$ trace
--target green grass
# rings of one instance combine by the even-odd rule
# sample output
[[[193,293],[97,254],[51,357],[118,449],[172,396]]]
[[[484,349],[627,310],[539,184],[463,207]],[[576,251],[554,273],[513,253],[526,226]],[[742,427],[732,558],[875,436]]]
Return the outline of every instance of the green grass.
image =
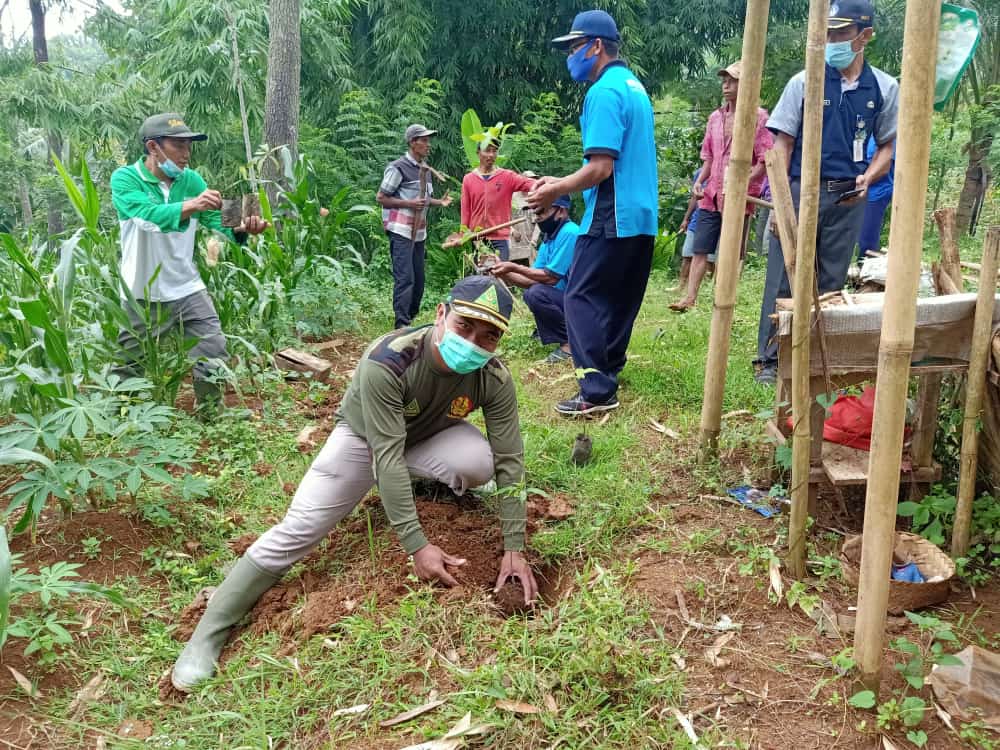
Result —
[[[78,719],[67,719],[71,693],[53,694],[38,709],[71,747],[80,746],[87,731],[107,734],[109,747],[216,748],[396,748],[441,736],[466,713],[497,726],[487,745],[498,748],[681,748],[691,746],[670,710],[687,709],[686,676],[673,660],[677,648],[629,584],[638,554],[649,550],[707,561],[726,550],[726,536],[708,529],[672,537],[670,505],[742,482],[744,466],[762,480],[768,459],[760,419],[724,421],[719,461],[702,467],[695,458],[711,307],[711,284],[705,284],[698,309],[680,316],[666,309],[677,294],[673,277],[656,272],[632,338],[631,361],[622,375],[621,408],[605,424],[569,422],[553,412],[553,403],[575,391],[569,366],[551,369],[539,363],[547,351],[530,340],[531,321],[521,305],[502,353],[518,380],[529,486],[572,496],[578,510],[570,520],[545,527],[529,541],[545,560],[577,571],[570,593],[532,619],[499,620],[482,601],[451,601],[407,580],[413,590],[388,607],[369,597],[327,634],[311,638],[288,657],[277,634],[248,636],[213,681],[183,703],[165,705],[158,699],[157,684],[182,647],[170,635],[176,616],[200,587],[217,583],[233,557],[226,542],[248,531],[261,532],[283,514],[289,500],[281,485],[299,480],[311,460],[297,451],[294,437],[307,420],[296,408],[292,389],[266,384],[263,420],[204,427],[185,420],[177,430],[203,447],[197,459],[212,468],[210,500],[175,508],[177,520],[167,541],[146,552],[150,573],[164,584],[164,594],[131,578],[119,583],[144,617],[106,612],[97,632],[64,657],[82,680],[102,669],[107,692]],[[762,259],[751,257],[739,288],[723,412],[742,409],[755,413],[772,405],[773,390],[754,384],[751,368],[764,270]],[[380,729],[377,722],[426,702],[434,691],[448,700],[440,709],[395,729]],[[747,526],[730,551],[751,562],[773,538]],[[113,737],[124,719],[143,719],[155,725],[155,739],[144,744]],[[573,438],[583,428],[595,441],[592,463],[575,468],[568,460]],[[550,695],[559,709],[521,718],[495,708],[500,698],[544,707]],[[711,729],[702,735],[707,747],[722,740],[743,748],[747,739]],[[692,579],[684,585],[695,608],[706,596],[706,582]],[[367,336],[382,331],[389,312],[380,308],[365,325]],[[337,550],[327,550],[328,568],[334,575],[347,574]],[[372,707],[362,716],[333,716],[334,710],[364,703]],[[651,418],[681,434],[677,440],[652,429]],[[807,648],[802,640],[781,636],[791,654]],[[252,468],[261,461],[275,466],[273,474],[260,477]],[[194,555],[178,554],[187,539],[201,543]],[[447,665],[436,654],[457,655],[457,665]],[[314,386],[308,397],[322,397],[324,386]],[[368,536],[362,531],[356,543],[367,549]],[[688,643],[689,662],[700,653]]]
[[[210,686],[180,705],[161,705],[155,685],[181,648],[170,636],[172,618],[201,586],[217,583],[232,555],[225,543],[246,530],[260,531],[283,512],[288,501],[281,484],[299,480],[310,460],[295,449],[294,436],[306,421],[295,409],[290,390],[269,385],[261,422],[230,422],[204,428],[188,422],[178,429],[204,446],[197,460],[219,469],[211,484],[211,499],[182,508],[173,541],[147,551],[151,573],[164,579],[168,589],[162,604],[155,589],[123,580],[128,596],[148,616],[131,620],[127,632],[118,617],[109,618],[104,631],[67,656],[81,675],[104,669],[108,694],[87,711],[85,724],[65,719],[69,694],[52,696],[42,709],[67,737],[74,738],[89,728],[111,733],[127,717],[153,721],[160,747],[268,747],[271,741],[298,748],[310,737],[329,737],[327,747],[367,746],[365,738],[395,736],[376,722],[421,703],[434,688],[449,700],[441,709],[398,729],[399,746],[442,734],[466,712],[499,726],[491,741],[495,747],[542,747],[560,739],[564,747],[676,747],[686,742],[677,723],[661,714],[667,707],[684,705],[684,677],[670,659],[674,646],[662,639],[644,604],[629,594],[630,540],[643,530],[662,528],[670,512],[651,506],[651,494],[676,491],[663,467],[695,471],[713,487],[738,478],[723,464],[697,471],[689,437],[697,431],[711,306],[710,285],[706,285],[699,310],[680,317],[668,311],[670,277],[655,273],[633,337],[633,360],[622,375],[622,409],[605,424],[586,423],[596,448],[590,465],[571,466],[568,453],[581,424],[559,418],[551,406],[576,388],[568,367],[552,370],[539,363],[546,351],[529,340],[530,318],[521,306],[503,354],[519,381],[529,486],[570,495],[578,505],[575,517],[535,534],[530,544],[547,560],[578,567],[571,594],[533,619],[500,621],[485,607],[443,603],[421,586],[395,604],[381,609],[375,600],[364,602],[326,638],[313,637],[291,657],[277,656],[278,636],[249,637]],[[735,323],[726,409],[758,409],[769,404],[771,392],[752,383],[751,362],[763,265],[750,262]],[[547,695],[554,696],[560,711],[520,719],[493,707],[504,697],[543,707]],[[369,702],[373,708],[362,717],[331,717],[333,709]],[[461,653],[460,669],[442,668],[431,649]],[[651,418],[682,434],[678,442],[651,429]],[[275,465],[275,473],[261,478],[251,468],[261,460]],[[184,539],[202,544],[194,556],[177,555]],[[386,316],[376,314],[366,333],[375,334]],[[110,746],[130,747],[127,741],[110,738]],[[337,572],[337,555],[332,553],[329,568]]]

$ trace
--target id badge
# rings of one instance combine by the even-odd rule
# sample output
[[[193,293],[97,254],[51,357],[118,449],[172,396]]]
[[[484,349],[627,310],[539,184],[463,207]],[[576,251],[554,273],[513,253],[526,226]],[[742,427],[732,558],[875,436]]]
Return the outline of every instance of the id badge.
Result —
[[[856,138],[853,143],[853,160],[856,162],[860,162],[864,161],[864,141],[860,139]]]

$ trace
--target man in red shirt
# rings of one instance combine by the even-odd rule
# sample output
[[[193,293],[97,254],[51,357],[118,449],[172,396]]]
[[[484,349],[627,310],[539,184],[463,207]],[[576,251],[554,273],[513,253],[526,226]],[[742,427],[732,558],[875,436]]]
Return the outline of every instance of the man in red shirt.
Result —
[[[462,185],[461,204],[461,222],[464,227],[476,231],[502,224],[511,220],[511,204],[513,193],[527,192],[534,186],[535,180],[521,175],[511,170],[496,167],[498,146],[495,140],[482,140],[478,151],[480,166],[465,175]],[[509,247],[510,227],[489,234],[484,239],[500,257],[504,261],[509,260]]]
[[[729,164],[732,139],[735,122],[735,109],[742,69],[739,61],[719,71],[724,104],[709,116],[701,152],[703,162],[699,176],[692,188],[693,195],[699,199],[698,207],[699,213],[686,296],[670,306],[671,311],[684,312],[695,306],[701,282],[708,267],[708,256],[715,253],[721,235],[725,174]],[[762,108],[758,108],[756,129],[748,188],[748,196],[759,197],[766,177],[764,155],[773,145],[773,137],[767,128],[768,112]],[[755,212],[753,204],[746,202],[741,258],[744,253],[750,216]]]

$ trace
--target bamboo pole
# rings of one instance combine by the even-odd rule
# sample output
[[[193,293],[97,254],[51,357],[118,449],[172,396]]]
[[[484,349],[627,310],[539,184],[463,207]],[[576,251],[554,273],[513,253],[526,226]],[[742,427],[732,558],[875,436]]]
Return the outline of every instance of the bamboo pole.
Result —
[[[940,236],[940,247],[941,265],[943,269],[951,278],[957,288],[962,289],[963,283],[962,279],[960,255],[956,238],[956,208],[942,208],[934,212],[933,216],[938,227]]]
[[[961,446],[959,483],[951,550],[953,557],[962,557],[967,554],[969,546],[979,443],[978,425],[982,409],[991,342],[992,325],[996,291],[995,280],[1000,258],[1000,224],[988,229],[985,241],[977,301],[974,318],[963,422],[963,433]]]
[[[700,437],[702,461],[717,455],[727,366],[737,288],[747,192],[756,130],[770,0],[747,0],[742,52],[742,73],[737,98],[730,159],[725,179],[725,203],[723,209],[723,222],[718,251],[713,312],[706,366]]]
[[[876,396],[866,498],[860,580],[854,646],[861,681],[876,693],[880,683],[886,611],[895,527],[909,372],[913,347],[928,176],[933,97],[941,0],[909,0],[906,5],[898,132],[896,180],[889,243],[887,284],[880,341]]]
[[[791,575],[802,579],[806,574],[806,528],[808,516],[812,446],[811,415],[813,400],[810,385],[811,316],[812,295],[815,285],[816,236],[818,221],[825,78],[825,53],[829,4],[827,0],[811,0],[807,36],[801,178],[794,282],[792,286],[794,307],[791,337],[792,364],[791,395],[793,422],[791,502],[786,563]]]

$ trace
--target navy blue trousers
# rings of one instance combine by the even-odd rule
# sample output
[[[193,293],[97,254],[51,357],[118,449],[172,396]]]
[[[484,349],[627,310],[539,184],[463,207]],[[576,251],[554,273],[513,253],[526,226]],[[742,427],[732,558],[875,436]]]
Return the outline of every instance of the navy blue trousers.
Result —
[[[625,366],[626,352],[635,320],[642,303],[650,272],[653,254],[654,238],[648,235],[623,238],[594,237],[581,235],[576,242],[573,262],[569,271],[564,303],[570,344],[576,368],[588,371],[580,381],[580,391],[585,400],[594,403],[605,402],[615,395],[618,387],[618,375]]]
[[[524,302],[532,312],[541,343],[546,344],[562,344],[569,343],[564,308],[564,291],[547,284],[537,283],[524,290],[523,295]]]
[[[866,250],[878,250],[882,247],[880,241],[882,227],[886,210],[891,203],[892,198],[891,194],[875,201],[868,201],[865,206],[864,218],[858,242],[859,246],[859,261],[864,261]]]
[[[394,282],[393,297],[393,306],[396,329],[408,326],[419,311],[424,291],[425,281],[425,241],[414,242],[396,233],[388,232]]]

